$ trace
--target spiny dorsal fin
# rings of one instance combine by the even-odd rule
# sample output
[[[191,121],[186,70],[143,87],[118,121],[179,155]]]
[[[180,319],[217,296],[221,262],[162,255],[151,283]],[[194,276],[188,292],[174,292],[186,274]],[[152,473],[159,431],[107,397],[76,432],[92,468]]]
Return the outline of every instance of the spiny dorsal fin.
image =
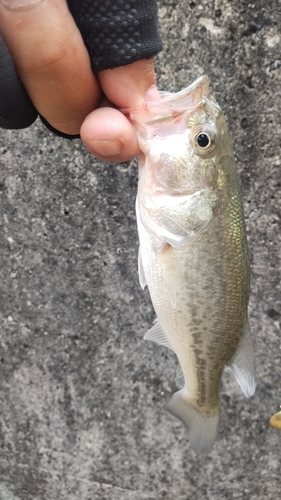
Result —
[[[158,318],[154,321],[154,325],[148,330],[144,337],[145,340],[150,340],[156,343],[164,346],[174,351],[174,350],[169,341],[166,334],[163,329]]]

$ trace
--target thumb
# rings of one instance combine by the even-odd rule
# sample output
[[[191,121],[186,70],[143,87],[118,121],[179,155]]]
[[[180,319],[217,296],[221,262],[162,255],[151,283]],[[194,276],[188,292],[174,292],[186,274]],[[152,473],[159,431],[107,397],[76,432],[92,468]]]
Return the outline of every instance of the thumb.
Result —
[[[100,108],[92,112],[85,120],[80,131],[82,140],[90,151],[96,156],[104,160],[116,162],[124,162],[136,156],[140,151],[135,131],[129,120],[120,110],[127,109],[142,104],[145,99],[145,95],[150,87],[155,84],[154,59],[143,59],[130,64],[99,72],[97,75],[102,90],[106,97]]]
[[[130,64],[112,69],[108,69],[98,73],[98,79],[104,93],[111,103],[119,108],[125,108],[141,104],[144,101],[146,93],[151,86],[155,84],[154,57],[149,59],[142,59]]]

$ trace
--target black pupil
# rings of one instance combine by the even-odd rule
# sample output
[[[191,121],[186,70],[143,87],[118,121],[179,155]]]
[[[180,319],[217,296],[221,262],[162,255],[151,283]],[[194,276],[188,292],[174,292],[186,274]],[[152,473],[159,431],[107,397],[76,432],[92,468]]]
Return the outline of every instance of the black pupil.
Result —
[[[208,135],[207,135],[203,133],[199,134],[197,138],[197,142],[199,146],[199,147],[204,148],[208,146],[210,142]]]

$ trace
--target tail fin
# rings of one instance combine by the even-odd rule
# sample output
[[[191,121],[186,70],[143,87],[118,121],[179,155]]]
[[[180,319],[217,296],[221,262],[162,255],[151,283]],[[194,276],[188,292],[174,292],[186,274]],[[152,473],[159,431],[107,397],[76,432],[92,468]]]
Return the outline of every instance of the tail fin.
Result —
[[[219,418],[219,410],[213,415],[209,417],[201,413],[189,403],[184,393],[184,388],[174,394],[168,403],[165,404],[164,408],[183,422],[188,427],[190,446],[198,453],[206,454],[210,452],[214,444],[216,437]]]

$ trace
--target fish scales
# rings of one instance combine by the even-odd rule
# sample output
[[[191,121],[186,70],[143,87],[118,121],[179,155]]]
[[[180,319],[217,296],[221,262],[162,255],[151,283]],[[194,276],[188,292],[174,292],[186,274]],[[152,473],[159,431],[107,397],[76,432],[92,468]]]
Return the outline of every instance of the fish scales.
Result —
[[[145,337],[171,348],[176,353],[184,375],[184,387],[174,395],[166,405],[166,409],[183,421],[188,428],[190,444],[197,452],[210,452],[215,440],[219,415],[219,390],[224,367],[228,363],[246,395],[250,396],[255,391],[254,366],[254,355],[248,326],[247,311],[249,292],[249,263],[244,218],[238,179],[234,163],[234,158],[225,120],[221,110],[209,92],[207,76],[203,76],[191,86],[177,94],[165,94],[159,99],[130,112],[143,154],[139,161],[139,182],[136,209],[140,244],[139,267],[140,282],[143,287],[147,284],[158,320]]]

